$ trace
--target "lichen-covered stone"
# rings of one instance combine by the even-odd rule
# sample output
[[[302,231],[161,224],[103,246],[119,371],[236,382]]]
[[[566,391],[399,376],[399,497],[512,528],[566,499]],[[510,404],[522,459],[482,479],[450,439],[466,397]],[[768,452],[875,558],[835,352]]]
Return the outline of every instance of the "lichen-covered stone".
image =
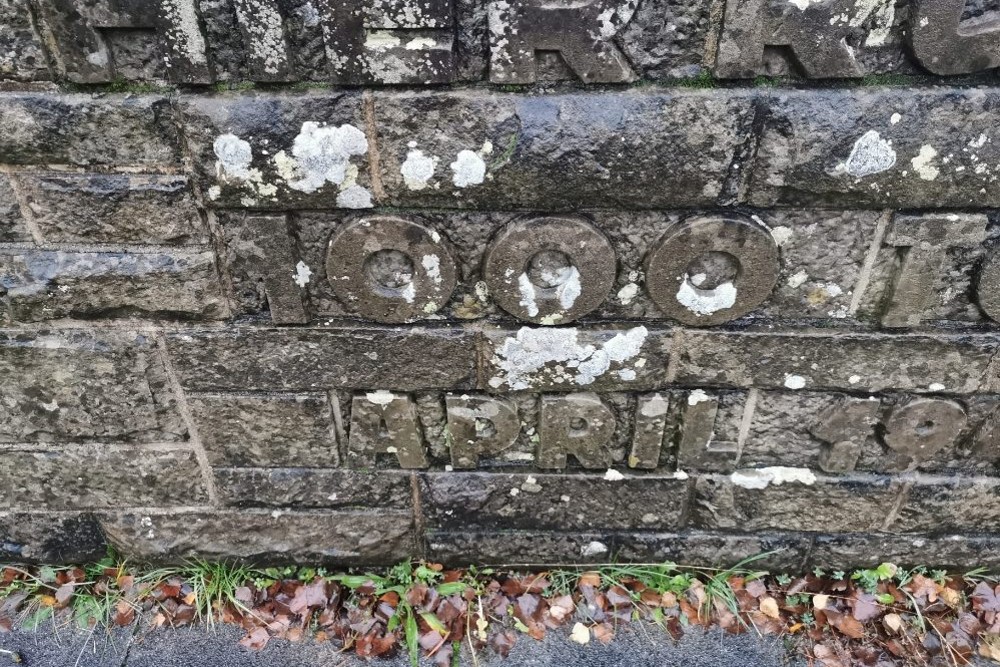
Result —
[[[186,176],[168,175],[92,174],[83,175],[51,173],[24,173],[17,177],[27,206],[45,242],[50,243],[135,243],[181,245],[206,243],[208,236],[193,200]]]
[[[29,0],[0,0],[0,80],[9,79],[24,81],[44,81],[51,77],[40,40],[33,29],[29,4]]]
[[[118,333],[65,329],[52,331],[3,330],[0,334],[0,374],[4,379],[0,386],[0,442],[8,443],[85,441],[142,443],[179,441],[186,438],[186,430],[177,411],[176,398],[170,391],[156,342],[146,334],[122,332]]]
[[[135,561],[182,563],[192,558],[225,559],[264,563],[309,563],[349,566],[365,563],[373,565],[392,565],[413,556],[416,551],[411,515],[407,512],[384,510],[376,512],[358,511],[333,511],[291,512],[215,510],[185,511],[169,510],[154,512],[121,511],[99,514],[100,523],[109,540],[121,554]]]
[[[189,449],[97,445],[30,446],[22,445],[0,446],[0,503],[12,509],[78,510],[129,506],[156,507],[203,504],[209,498],[195,453]]]
[[[0,300],[8,309],[11,323],[36,322],[69,317],[111,317],[134,316],[169,319],[220,319],[226,315],[226,305],[221,294],[214,254],[210,251],[155,253],[127,252],[69,252],[38,250],[0,250],[0,285],[5,293]]]

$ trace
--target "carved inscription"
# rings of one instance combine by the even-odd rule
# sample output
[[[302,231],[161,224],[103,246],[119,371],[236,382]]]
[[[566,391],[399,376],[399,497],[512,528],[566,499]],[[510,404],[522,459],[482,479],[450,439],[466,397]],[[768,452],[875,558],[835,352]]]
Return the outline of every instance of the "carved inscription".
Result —
[[[965,22],[961,21],[967,5],[966,0],[913,0],[912,17],[910,34],[913,52],[922,65],[932,73],[942,75],[958,75],[990,69],[1000,65],[1000,16],[995,12],[988,12],[978,19]]]

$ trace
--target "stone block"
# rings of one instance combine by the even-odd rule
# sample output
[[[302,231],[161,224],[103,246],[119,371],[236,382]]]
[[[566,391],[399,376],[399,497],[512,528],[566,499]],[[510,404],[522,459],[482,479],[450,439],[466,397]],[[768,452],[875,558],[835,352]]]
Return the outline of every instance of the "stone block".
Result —
[[[944,532],[969,533],[1000,533],[1000,481],[995,478],[957,477],[939,477],[917,476],[913,480],[905,501],[901,507],[898,518],[890,528],[898,532],[936,534]]]
[[[60,513],[33,513],[0,511],[0,560],[7,562],[29,562],[49,565],[67,563],[95,563],[106,555],[107,545],[104,535],[97,520],[92,514],[76,512]]]
[[[182,511],[139,512],[125,510],[99,514],[100,523],[109,540],[124,557],[145,562],[180,563],[196,558],[214,560],[231,559],[258,564],[309,563],[324,565],[354,566],[361,562],[371,565],[393,565],[419,553],[411,514],[403,511],[327,511],[297,512],[196,510]]]
[[[181,98],[178,105],[202,190],[206,193],[208,205],[218,207],[284,210],[299,208],[338,208],[361,209],[373,207],[374,195],[369,173],[370,152],[376,150],[369,143],[360,92],[273,94],[268,93],[189,96]]]
[[[167,244],[172,245],[203,244],[208,241],[208,235],[194,202],[187,178],[179,175],[91,174],[34,173],[26,172],[17,176],[27,207],[45,242],[50,243],[76,243]]]
[[[0,80],[11,79],[18,81],[38,81],[50,79],[42,44],[33,27],[29,5],[29,0],[0,0]]]
[[[983,567],[990,569],[1000,566],[1000,538],[987,535],[966,535],[954,534],[945,530],[933,535],[887,535],[848,533],[837,535],[820,535],[816,537],[807,565],[828,568],[834,567],[842,569],[870,568],[882,562],[891,562],[903,567],[925,566],[929,563],[944,569],[964,572]]]
[[[925,335],[919,334],[890,336],[825,330],[786,332],[687,331],[672,353],[677,356],[676,381],[682,384],[734,386],[800,390],[839,389],[861,392],[876,392],[885,390],[924,391],[931,385],[940,385],[939,391],[962,394],[985,390],[995,381],[989,365],[997,343],[993,337],[944,334]]]
[[[595,531],[641,529],[662,531],[677,529],[683,525],[688,499],[688,481],[676,479],[669,475],[629,475],[622,481],[606,481],[601,474],[467,473],[424,473],[420,475],[421,503],[429,529],[459,531],[474,527],[508,530],[574,530]]]
[[[623,562],[658,563],[671,562],[685,565],[699,563],[705,566],[725,568],[747,561],[747,570],[769,570],[773,572],[792,572],[801,569],[812,542],[812,536],[791,532],[726,533],[686,531],[676,533],[636,532],[620,534],[615,538],[615,556]]]
[[[74,510],[80,509],[115,508],[124,506],[161,507],[175,505],[194,505],[206,502],[208,495],[195,453],[189,449],[95,444],[91,445],[32,446],[23,445],[0,446],[0,503],[12,509]]]
[[[246,467],[335,467],[339,464],[338,437],[334,406],[327,394],[188,394],[188,405],[211,464],[215,466]]]
[[[820,477],[806,469],[783,468],[738,470],[729,477],[707,476],[697,478],[692,503],[692,527],[709,530],[741,530],[750,532],[764,530],[785,530],[815,532],[884,531],[894,504],[903,488],[900,482],[887,477]],[[768,482],[767,477],[772,476],[781,483]]]
[[[145,443],[178,441],[186,438],[186,430],[177,411],[176,398],[171,394],[156,345],[146,334],[98,332],[65,329],[56,331],[0,330],[0,375],[5,379],[0,385],[0,442],[10,443],[84,441]]]
[[[594,532],[522,531],[485,530],[452,532],[442,531],[430,531],[427,536],[428,551],[427,555],[430,560],[464,568],[470,563],[501,564],[508,566],[539,566],[572,563],[606,563],[613,559],[614,532]]]
[[[413,494],[410,473],[398,471],[365,471],[307,468],[219,468],[214,471],[217,491],[222,502],[227,505],[240,508],[269,507],[300,509],[318,508],[407,510],[413,507]]]
[[[8,176],[0,173],[0,243],[15,242],[31,242],[33,239],[25,226],[24,219],[14,190]]]
[[[332,327],[285,329],[234,327],[223,331],[195,331],[170,335],[166,342],[182,385],[191,391],[314,391],[334,388],[357,389],[389,388],[402,391],[417,389],[470,389],[474,387],[476,374],[476,334],[458,329],[442,328],[378,328]]]
[[[110,95],[94,96],[81,94],[61,95],[26,93],[0,93],[0,162],[18,165],[35,165],[112,166],[118,168],[129,166],[181,166],[181,152],[176,120],[168,98],[154,95]]]
[[[0,285],[5,291],[2,300],[9,310],[9,318],[14,322],[35,322],[70,317],[124,317],[135,316],[168,319],[220,319],[227,315],[227,305],[222,296],[214,253],[210,251],[175,251],[160,253],[130,252],[67,252],[52,250],[35,250],[7,249],[0,252]]]
[[[397,206],[504,209],[567,210],[583,208],[655,208],[713,206],[723,196],[729,172],[738,150],[751,131],[754,107],[752,95],[727,91],[577,93],[542,96],[461,91],[445,93],[376,93],[375,108],[380,150],[381,177],[388,203]]]
[[[1000,160],[1000,143],[992,141],[992,113],[1000,94],[994,89],[948,89],[875,88],[860,90],[777,91],[768,98],[769,116],[765,124],[750,185],[748,201],[755,206],[795,206],[920,209],[995,207],[999,201],[993,184]]]
[[[643,391],[667,385],[666,370],[670,347],[670,335],[641,325],[632,328],[523,327],[515,331],[508,329],[488,329],[484,334],[481,366],[483,370],[483,389],[498,392],[533,390],[564,391]]]

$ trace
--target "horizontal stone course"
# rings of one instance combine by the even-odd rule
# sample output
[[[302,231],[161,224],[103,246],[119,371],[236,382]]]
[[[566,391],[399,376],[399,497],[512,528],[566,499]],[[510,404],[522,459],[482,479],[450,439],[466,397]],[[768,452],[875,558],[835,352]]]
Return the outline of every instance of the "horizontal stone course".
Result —
[[[18,445],[0,446],[0,504],[11,509],[27,509],[72,510],[121,507],[130,505],[151,507],[184,504],[202,504],[209,499],[194,451],[187,449],[171,449],[136,446],[101,445],[30,446]]]
[[[279,507],[299,509],[322,508],[347,508],[401,510],[412,509],[414,499],[410,473],[403,471],[377,471],[307,468],[215,468],[214,473],[216,486],[221,502],[232,507]]]
[[[107,542],[95,516],[89,513],[73,512],[58,513],[48,512],[11,512],[6,510],[0,513],[0,559],[6,562],[34,562],[46,564],[61,563],[85,563],[96,562],[107,555]]]

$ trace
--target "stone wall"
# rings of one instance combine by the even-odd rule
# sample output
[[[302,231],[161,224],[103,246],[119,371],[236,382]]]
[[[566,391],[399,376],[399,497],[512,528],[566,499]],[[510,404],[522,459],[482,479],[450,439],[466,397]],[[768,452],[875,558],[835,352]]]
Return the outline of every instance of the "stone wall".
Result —
[[[1000,133],[1000,8],[980,0],[602,0],[562,6],[519,0],[155,0],[0,0],[0,559],[63,561],[97,557],[109,542],[132,559],[203,557],[383,565],[406,558],[521,563],[672,560],[714,564],[774,549],[771,566],[862,565],[877,559],[968,567],[1000,565]]]

